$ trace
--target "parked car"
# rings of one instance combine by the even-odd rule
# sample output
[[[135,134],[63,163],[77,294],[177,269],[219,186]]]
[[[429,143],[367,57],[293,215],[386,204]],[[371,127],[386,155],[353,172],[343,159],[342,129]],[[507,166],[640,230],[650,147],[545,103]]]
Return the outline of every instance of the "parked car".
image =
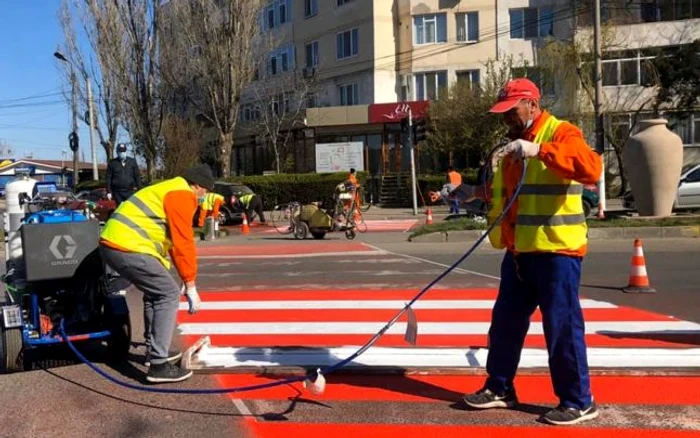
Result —
[[[673,210],[693,208],[700,208],[700,164],[695,165],[688,165],[683,168],[679,182],[677,194],[673,206]],[[623,197],[623,208],[631,210],[636,210],[634,197],[631,191],[626,191]]]
[[[598,206],[599,200],[599,196],[598,189],[597,185],[593,184],[584,185],[582,197],[583,208],[585,216],[588,217],[590,216],[593,209]]]
[[[116,201],[107,198],[107,192],[105,188],[98,188],[98,189],[82,191],[76,194],[76,198],[79,200],[90,202],[95,205],[93,212],[98,220],[101,222],[106,222],[109,218],[116,208]]]
[[[234,182],[216,181],[214,188],[215,192],[223,196],[225,200],[219,212],[219,223],[223,225],[228,225],[242,222],[242,213],[243,213],[237,204],[232,203],[232,196],[239,197],[246,194],[250,194],[255,193],[250,188],[243,184]]]

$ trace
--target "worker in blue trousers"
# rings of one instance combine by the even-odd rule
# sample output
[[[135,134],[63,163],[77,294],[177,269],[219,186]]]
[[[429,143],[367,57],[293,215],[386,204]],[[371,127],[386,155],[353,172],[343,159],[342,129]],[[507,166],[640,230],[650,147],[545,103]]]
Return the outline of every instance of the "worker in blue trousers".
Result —
[[[527,79],[515,79],[506,84],[490,112],[502,114],[511,140],[500,153],[502,157],[490,184],[490,207],[488,218],[490,225],[499,216],[513,195],[522,175],[524,164],[523,159],[527,159],[524,182],[518,196],[500,224],[487,236],[495,248],[506,250],[501,266],[501,283],[492,314],[486,370],[488,374],[484,387],[476,393],[464,395],[463,400],[468,406],[478,409],[515,407],[518,402],[514,380],[532,314],[539,307],[543,317],[542,322],[549,358],[549,365],[554,392],[559,399],[559,405],[542,416],[544,422],[557,425],[569,425],[596,418],[599,414],[591,393],[583,317],[579,296],[582,260],[587,250],[587,227],[582,205],[583,185],[598,182],[602,169],[602,158],[587,145],[580,129],[568,122],[561,121],[540,108],[540,92],[536,85]]]

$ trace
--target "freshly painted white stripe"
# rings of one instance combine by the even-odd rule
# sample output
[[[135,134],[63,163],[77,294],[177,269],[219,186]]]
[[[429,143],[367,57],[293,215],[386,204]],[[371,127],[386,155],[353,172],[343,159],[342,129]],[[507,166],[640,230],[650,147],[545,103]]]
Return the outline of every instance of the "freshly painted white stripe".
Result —
[[[178,327],[181,333],[187,335],[242,334],[285,334],[289,335],[302,334],[330,335],[335,334],[361,334],[372,335],[376,333],[384,326],[386,322],[290,322],[268,323],[233,323],[217,322],[215,323],[184,323]],[[679,334],[700,334],[700,324],[684,321],[605,321],[586,323],[586,333],[634,333],[673,332]],[[458,335],[487,334],[490,322],[419,322],[418,335]],[[400,322],[393,325],[386,333],[391,334],[404,334],[406,330],[406,323]],[[538,322],[532,322],[528,334],[533,335],[544,334],[542,324]]]
[[[409,300],[325,300],[321,296],[319,300],[259,301],[203,301],[200,310],[296,310],[323,309],[401,309]],[[423,309],[493,309],[494,300],[420,300],[412,305],[414,310]],[[581,304],[582,308],[593,309],[616,308],[616,305],[601,301],[582,299]],[[180,304],[179,310],[188,311],[188,304],[184,302]]]
[[[445,268],[447,268],[451,265],[448,265],[422,258],[406,254],[398,253],[385,250],[377,246],[366,243],[364,244],[369,247],[373,248],[378,251],[382,251],[386,254],[390,254],[392,255],[399,256],[418,261],[431,264]],[[497,280],[500,280],[500,277],[460,268],[455,268],[452,272],[464,274],[469,274]]]
[[[309,253],[289,254],[275,254],[253,255],[206,255],[198,256],[198,259],[265,259],[294,258],[305,258],[328,257],[347,257],[351,255],[361,254],[370,256],[375,255],[384,255],[388,253],[380,250],[371,251],[373,250],[363,251],[335,252]]]
[[[348,346],[324,349],[310,348],[253,348],[217,347],[205,346],[194,356],[192,369],[250,367],[301,366],[329,366],[356,353],[357,347]],[[348,367],[386,366],[403,367],[439,367],[480,368],[485,366],[488,352],[486,348],[467,349],[443,348],[408,348],[372,347],[349,363]],[[678,349],[644,348],[588,348],[587,353],[588,363],[591,368],[622,368],[633,367],[637,368],[660,367],[700,367],[700,348]],[[548,366],[548,355],[546,349],[533,349],[525,348],[522,352],[519,368],[544,368]]]

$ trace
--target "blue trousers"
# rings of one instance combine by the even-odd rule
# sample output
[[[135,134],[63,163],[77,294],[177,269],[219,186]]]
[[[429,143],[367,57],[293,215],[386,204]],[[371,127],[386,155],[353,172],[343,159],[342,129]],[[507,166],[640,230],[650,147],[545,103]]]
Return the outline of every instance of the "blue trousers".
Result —
[[[507,251],[501,265],[501,281],[498,296],[492,312],[492,320],[489,332],[489,349],[486,368],[488,375],[486,387],[499,395],[514,389],[514,379],[532,314],[539,305],[543,318],[543,327],[549,358],[549,367],[555,395],[560,399],[560,404],[566,407],[581,409],[589,408],[592,400],[584,334],[584,322],[579,300],[579,289],[582,259],[565,255],[528,253],[515,256]]]

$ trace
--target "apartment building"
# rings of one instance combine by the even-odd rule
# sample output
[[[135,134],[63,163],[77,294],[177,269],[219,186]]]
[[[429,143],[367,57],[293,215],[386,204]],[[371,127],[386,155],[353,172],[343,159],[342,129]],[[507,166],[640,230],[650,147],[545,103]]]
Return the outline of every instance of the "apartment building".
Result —
[[[483,80],[488,59],[500,62],[511,56],[520,63],[536,64],[536,46],[547,37],[569,38],[572,34],[573,12],[570,0],[273,0],[262,10],[261,27],[263,32],[273,33],[280,44],[268,57],[267,66],[259,81],[270,81],[293,72],[314,81],[314,92],[308,96],[304,113],[305,126],[296,128],[293,149],[294,171],[314,171],[315,144],[354,141],[362,141],[365,148],[365,169],[376,174],[408,170],[409,150],[401,147],[404,140],[398,128],[399,121],[410,107],[414,117],[421,115],[432,100],[437,99],[446,88],[457,81],[479,82]],[[264,146],[245,129],[256,119],[256,99],[248,95],[242,105],[238,144],[239,151],[234,153],[232,167],[234,173],[260,173],[265,168]],[[535,69],[523,73],[542,83]]]
[[[606,0],[601,12],[601,18],[605,35],[603,49],[602,71],[603,75],[603,109],[612,122],[612,128],[623,136],[628,132],[635,132],[635,120],[654,117],[649,108],[655,93],[653,83],[653,71],[650,64],[654,57],[700,38],[700,0],[640,0],[633,2],[621,0]],[[679,110],[667,109],[662,115],[669,120],[669,128],[680,136],[684,144],[684,165],[700,163],[700,108]],[[576,0],[576,7],[581,12],[577,17],[576,38],[590,41],[593,21],[592,0]],[[614,157],[611,152],[607,157],[614,162]]]

